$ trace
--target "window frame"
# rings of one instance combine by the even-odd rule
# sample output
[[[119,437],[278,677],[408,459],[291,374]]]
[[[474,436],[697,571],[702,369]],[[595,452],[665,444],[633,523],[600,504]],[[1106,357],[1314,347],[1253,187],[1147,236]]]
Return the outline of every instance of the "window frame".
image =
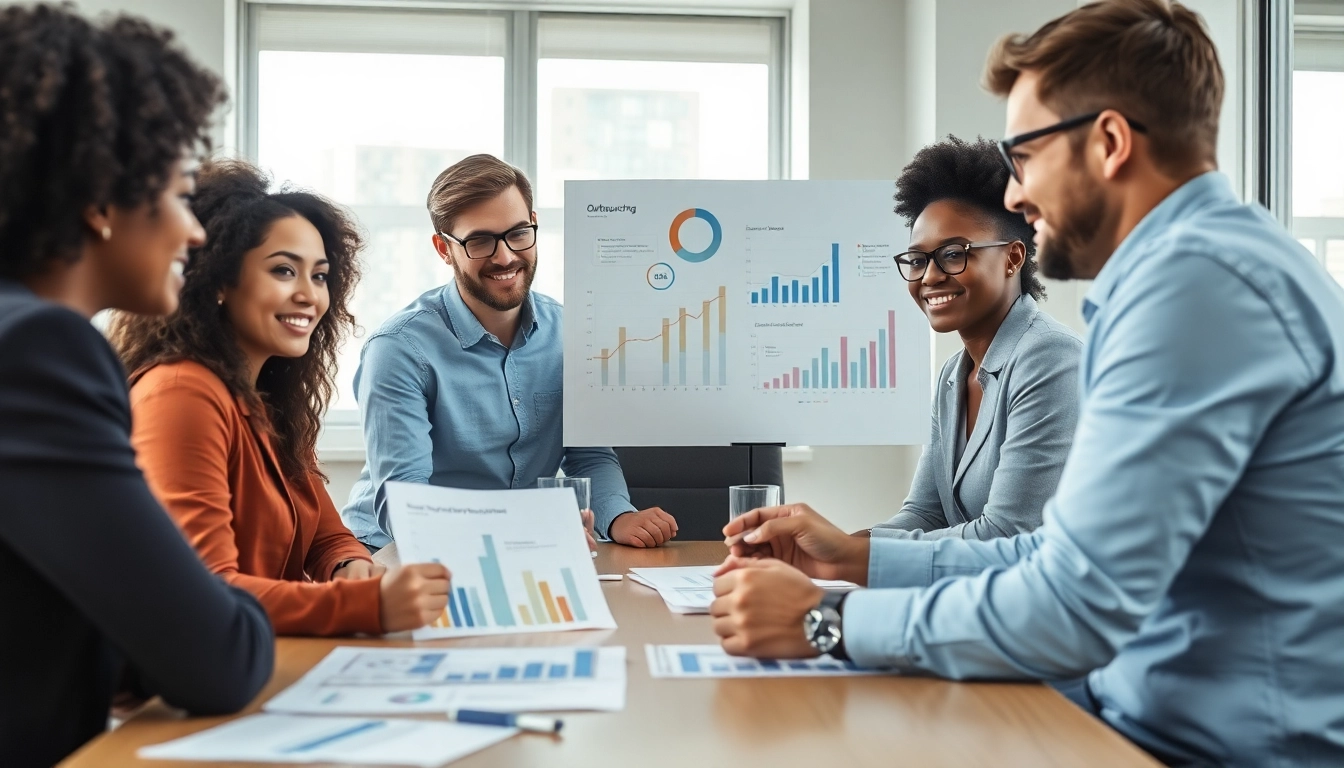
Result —
[[[240,155],[256,163],[259,152],[259,17],[266,8],[301,8],[315,12],[349,10],[398,12],[403,11],[485,14],[505,17],[504,159],[522,169],[531,178],[537,178],[538,115],[537,110],[538,28],[543,16],[577,16],[645,19],[655,24],[662,19],[684,21],[701,18],[710,21],[739,18],[772,22],[768,88],[768,179],[791,179],[791,70],[792,11],[787,8],[731,9],[679,8],[672,4],[626,9],[560,4],[528,7],[508,2],[440,2],[417,0],[326,2],[307,0],[237,0],[239,8],[236,106],[234,122]],[[317,448],[324,462],[363,461],[365,457],[360,415],[356,408],[333,408],[327,412]]]
[[[1291,71],[1323,71],[1344,72],[1344,13],[1334,15],[1319,13],[1295,15],[1292,34],[1295,49],[1311,48],[1315,66],[1298,67],[1296,57],[1292,62]],[[1344,240],[1344,217],[1305,217],[1293,216],[1291,220],[1291,230],[1295,239],[1313,239],[1315,258],[1325,264],[1327,240]]]

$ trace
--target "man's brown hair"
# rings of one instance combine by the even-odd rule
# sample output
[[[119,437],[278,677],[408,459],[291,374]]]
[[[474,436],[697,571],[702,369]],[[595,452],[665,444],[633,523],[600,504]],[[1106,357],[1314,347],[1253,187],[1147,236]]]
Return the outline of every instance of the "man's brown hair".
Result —
[[[529,213],[533,210],[533,194],[530,182],[521,170],[489,154],[477,154],[465,158],[443,171],[433,182],[427,200],[427,208],[436,232],[449,233],[457,217],[472,206],[493,199],[511,187],[516,187],[522,195]]]
[[[1064,118],[1112,108],[1145,126],[1154,164],[1166,171],[1183,171],[1195,165],[1216,162],[1218,123],[1225,82],[1216,50],[1199,15],[1179,3],[1162,0],[1103,0],[1080,7],[1050,22],[1030,36],[1010,35],[1001,38],[989,55],[984,79],[987,90],[1006,97],[1023,70],[1039,74],[1037,99]]]

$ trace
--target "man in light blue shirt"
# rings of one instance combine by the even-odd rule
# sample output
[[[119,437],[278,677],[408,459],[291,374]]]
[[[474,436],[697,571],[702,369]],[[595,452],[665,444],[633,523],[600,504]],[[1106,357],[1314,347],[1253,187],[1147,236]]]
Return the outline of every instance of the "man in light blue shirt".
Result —
[[[834,618],[838,653],[862,664],[965,678],[1062,680],[1092,671],[1070,697],[1149,752],[1169,763],[1249,766],[1344,765],[1344,290],[1260,208],[1240,204],[1226,178],[1212,170],[1222,79],[1213,47],[1193,12],[1155,0],[1112,0],[1076,10],[1030,37],[1007,40],[991,55],[988,83],[1009,101],[1004,155],[1014,174],[1006,202],[1034,225],[1046,276],[1095,278],[1082,307],[1089,326],[1080,369],[1082,411],[1071,453],[1040,530],[1008,539],[985,541],[865,540],[847,536],[803,505],[751,512],[725,529],[734,552],[716,585],[715,626],[729,652],[763,656],[807,656],[826,644],[803,631],[804,615]],[[846,579],[875,588],[853,592],[826,615],[826,601],[801,572]]]
[[[367,460],[342,516],[353,533],[371,549],[391,543],[384,486],[389,480],[473,489],[532,488],[539,477],[553,477],[560,468],[568,475],[592,478],[590,531],[636,548],[658,546],[676,535],[676,520],[659,508],[634,512],[618,460],[610,448],[564,448],[562,442],[562,319],[560,303],[530,290],[536,267],[536,221],[530,184],[521,171],[489,155],[473,155],[442,172],[427,198],[437,253],[455,271],[455,280],[428,292],[388,320],[366,341],[354,381],[366,442]]]

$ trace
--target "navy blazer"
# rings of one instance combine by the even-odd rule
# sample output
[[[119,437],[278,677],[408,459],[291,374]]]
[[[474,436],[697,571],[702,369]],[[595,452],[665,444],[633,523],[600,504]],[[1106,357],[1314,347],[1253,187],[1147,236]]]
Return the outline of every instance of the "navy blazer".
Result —
[[[128,440],[131,418],[123,369],[107,342],[86,319],[64,307],[40,299],[18,282],[0,279],[0,540],[0,588],[7,617],[0,639],[0,691],[8,700],[0,720],[0,762],[8,768],[53,765],[106,727],[112,695],[127,681],[141,694],[161,694],[168,702],[198,714],[224,714],[244,707],[269,679],[273,662],[273,633],[263,609],[250,594],[230,588],[208,571],[148,489]]]
[[[1072,441],[1078,418],[1079,387],[1078,370],[1082,342],[1077,334],[1039,309],[1033,298],[1025,294],[1012,306],[990,345],[977,377],[984,391],[974,427],[959,462],[954,460],[958,429],[965,429],[961,414],[966,395],[966,378],[973,363],[964,350],[951,357],[942,368],[933,400],[931,438],[922,453],[909,495],[897,515],[873,529],[873,536],[928,539],[952,537],[983,540],[1032,531],[1041,525],[1044,503],[1055,493]]]

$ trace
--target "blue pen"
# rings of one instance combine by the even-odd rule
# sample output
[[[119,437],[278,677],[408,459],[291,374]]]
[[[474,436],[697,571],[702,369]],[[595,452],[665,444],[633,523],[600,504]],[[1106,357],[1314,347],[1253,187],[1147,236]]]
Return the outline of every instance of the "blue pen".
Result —
[[[448,710],[447,717],[457,722],[518,728],[522,730],[545,733],[558,733],[563,726],[563,720],[538,715],[516,714],[463,709]]]

